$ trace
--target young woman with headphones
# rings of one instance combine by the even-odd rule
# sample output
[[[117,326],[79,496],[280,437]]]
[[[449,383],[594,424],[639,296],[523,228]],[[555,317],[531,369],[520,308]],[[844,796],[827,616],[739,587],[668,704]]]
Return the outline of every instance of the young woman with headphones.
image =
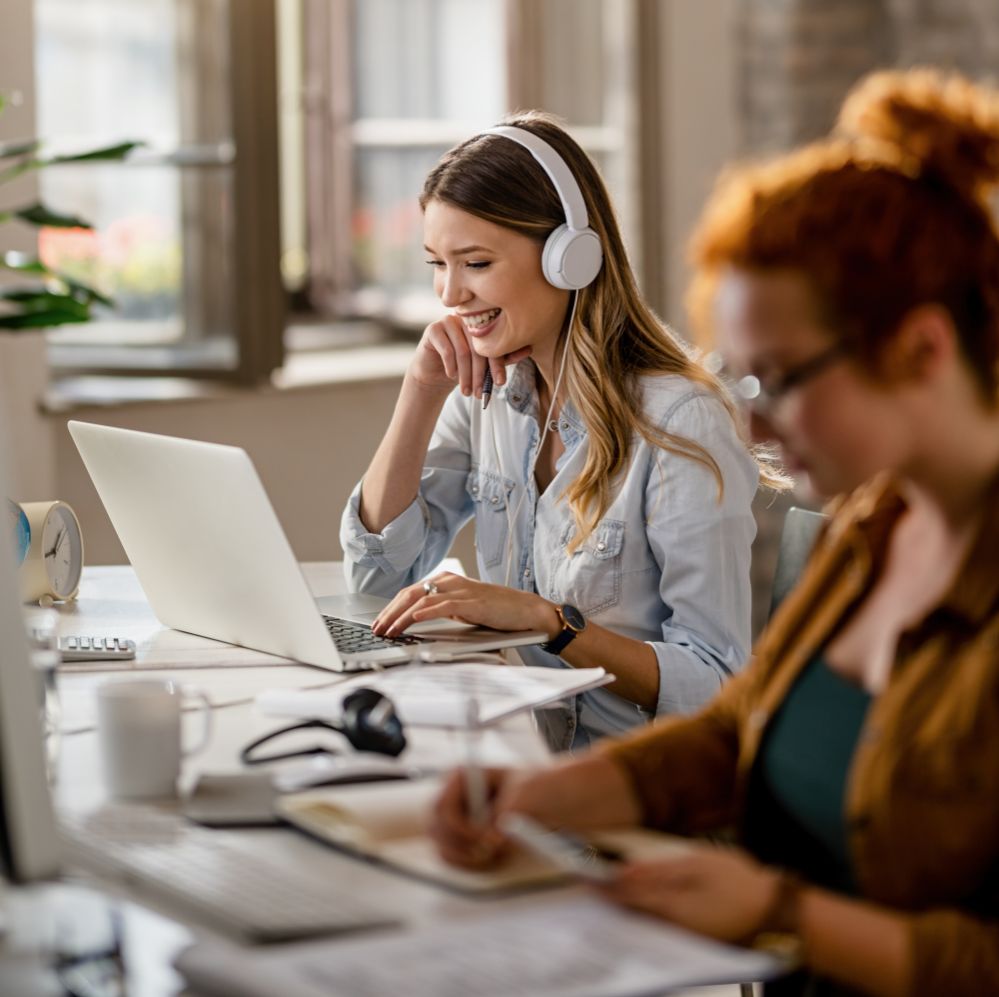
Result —
[[[750,637],[750,547],[755,528],[750,509],[760,469],[738,432],[730,403],[719,383],[648,309],[637,290],[607,193],[593,162],[552,118],[535,112],[517,115],[449,151],[427,178],[421,198],[426,250],[436,292],[449,314],[427,327],[406,374],[391,425],[344,513],[341,536],[351,588],[394,598],[373,625],[376,633],[396,636],[414,622],[444,616],[501,629],[547,632],[549,643],[519,649],[527,665],[603,666],[615,677],[612,686],[580,696],[570,707],[540,715],[553,748],[579,747],[597,736],[630,728],[657,714],[693,711],[746,661]],[[474,516],[480,581],[445,573],[417,584],[446,555],[459,528]],[[497,388],[492,402],[481,390],[487,368]]]

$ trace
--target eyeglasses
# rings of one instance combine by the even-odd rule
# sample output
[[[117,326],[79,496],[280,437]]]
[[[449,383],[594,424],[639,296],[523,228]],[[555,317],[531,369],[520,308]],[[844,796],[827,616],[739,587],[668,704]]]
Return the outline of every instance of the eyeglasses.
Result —
[[[782,374],[765,380],[751,374],[736,378],[728,373],[719,354],[714,353],[709,356],[707,364],[710,370],[727,383],[737,398],[753,411],[760,414],[771,413],[782,398],[791,391],[817,376],[832,364],[846,356],[842,343],[835,343],[815,356],[791,367]]]

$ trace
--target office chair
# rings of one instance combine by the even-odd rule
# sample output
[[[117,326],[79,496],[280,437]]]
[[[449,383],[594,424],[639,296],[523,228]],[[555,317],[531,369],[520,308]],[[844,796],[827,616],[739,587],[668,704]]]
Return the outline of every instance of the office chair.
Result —
[[[800,577],[817,538],[817,534],[827,518],[823,513],[791,506],[786,513],[779,546],[772,590],[769,617],[773,615],[778,606],[795,585]]]
[[[821,513],[792,506],[786,513],[779,545],[768,617],[772,617],[777,607],[796,584],[802,573],[816,540],[819,531],[827,517]],[[754,997],[754,987],[752,983],[740,983],[740,997]]]

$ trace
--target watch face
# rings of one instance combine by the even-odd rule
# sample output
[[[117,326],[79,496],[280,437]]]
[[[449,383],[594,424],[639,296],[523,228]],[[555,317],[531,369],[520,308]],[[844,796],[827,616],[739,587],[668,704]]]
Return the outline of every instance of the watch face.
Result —
[[[578,632],[584,629],[586,621],[582,614],[576,607],[569,605],[563,605],[561,608],[562,615],[565,622],[570,628]]]
[[[46,572],[53,594],[66,599],[77,590],[82,569],[82,540],[76,518],[68,508],[55,505],[45,520],[42,533],[42,552]]]

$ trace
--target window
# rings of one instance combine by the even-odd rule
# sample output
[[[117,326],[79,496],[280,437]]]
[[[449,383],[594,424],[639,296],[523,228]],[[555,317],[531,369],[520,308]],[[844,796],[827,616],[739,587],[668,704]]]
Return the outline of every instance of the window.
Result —
[[[634,31],[636,5],[626,0],[326,0],[306,0],[309,43],[305,55],[309,298],[316,310],[328,314],[375,314],[405,326],[420,327],[438,311],[422,261],[422,224],[417,199],[425,176],[447,148],[499,120],[510,107],[540,107],[562,116],[579,141],[598,159],[612,188],[627,231],[633,228],[634,137],[631,130],[634,83],[627,53]]]
[[[60,150],[130,139],[148,142],[143,152],[125,164],[93,164],[47,170],[41,178],[44,199],[94,220],[100,233],[46,232],[42,250],[53,264],[96,282],[116,298],[117,308],[90,324],[49,333],[55,371],[178,374],[222,377],[250,383],[266,378],[283,361],[285,301],[327,319],[369,315],[416,329],[439,311],[422,260],[422,225],[417,200],[425,175],[446,149],[515,108],[538,107],[557,113],[600,164],[617,205],[626,241],[653,304],[661,281],[656,193],[661,181],[655,0],[34,0],[38,133]]]
[[[120,372],[205,375],[253,382],[281,363],[282,293],[278,278],[277,156],[274,9],[268,0],[35,0],[35,22],[38,132],[52,149],[76,149],[127,139],[144,140],[146,149],[125,163],[64,166],[41,173],[42,199],[81,214],[97,226],[97,230],[43,230],[39,248],[53,267],[94,283],[117,302],[91,324],[49,333],[50,357],[56,371],[115,370]]]

